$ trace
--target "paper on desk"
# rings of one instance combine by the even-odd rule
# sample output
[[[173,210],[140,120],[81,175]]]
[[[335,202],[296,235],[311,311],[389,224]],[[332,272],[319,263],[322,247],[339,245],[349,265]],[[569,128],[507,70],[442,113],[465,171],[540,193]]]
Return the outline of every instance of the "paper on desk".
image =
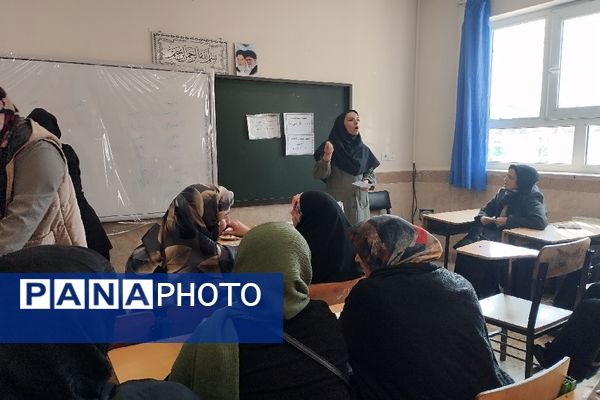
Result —
[[[371,187],[371,185],[369,182],[363,181],[356,181],[352,183],[352,185],[356,186],[362,189],[367,189]]]
[[[560,224],[555,224],[556,229],[557,228],[566,229],[581,229],[583,228],[579,225],[575,223],[558,223]]]

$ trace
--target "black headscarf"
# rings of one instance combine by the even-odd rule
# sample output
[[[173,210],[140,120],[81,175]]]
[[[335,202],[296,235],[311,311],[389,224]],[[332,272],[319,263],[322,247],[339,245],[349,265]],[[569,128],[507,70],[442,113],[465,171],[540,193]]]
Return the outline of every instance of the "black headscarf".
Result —
[[[99,399],[103,395],[109,395],[111,400],[132,399],[165,399],[198,400],[196,396],[188,389],[178,383],[149,380],[130,381],[116,387],[110,381],[113,374],[112,367],[107,357],[109,344],[0,344],[0,399]],[[51,245],[28,248],[0,257],[0,273],[113,273],[114,269],[108,261],[95,251],[83,247]],[[102,330],[111,332],[115,327],[103,318],[98,318],[94,329],[97,333]],[[71,325],[62,327],[66,330],[83,329],[74,318]]]
[[[526,194],[532,191],[533,188],[539,180],[539,175],[536,169],[528,165],[513,164],[508,167],[514,170],[517,176],[517,189],[518,193],[522,194]]]
[[[36,108],[26,117],[35,121],[55,136],[60,139],[62,134],[55,116],[42,108]]]
[[[351,112],[358,114],[355,110],[349,110],[337,116],[328,139],[334,145],[334,150],[332,158],[332,163],[342,170],[352,175],[356,176],[378,167],[380,163],[367,146],[362,141],[360,134],[352,135],[347,131],[344,125],[345,116]],[[317,162],[322,158],[325,142],[323,142],[315,152],[314,157]]]
[[[510,191],[503,188],[501,189],[502,193],[498,206],[498,210],[493,214],[498,214],[494,216],[500,216],[504,208],[518,201],[524,196],[532,192],[532,191],[539,179],[539,175],[536,169],[528,165],[516,164],[512,164],[508,167],[516,172],[517,183],[517,187],[516,191]]]
[[[301,193],[300,202],[301,219],[296,227],[307,242],[311,251],[311,263],[313,271],[312,283],[336,282],[354,279],[361,276],[360,267],[354,262],[355,252],[354,247],[346,234],[350,224],[344,213],[333,197],[324,192],[314,191]]]
[[[61,399],[98,398],[103,387],[112,375],[112,368],[106,357],[108,349],[108,344],[0,344],[0,398],[21,399]],[[51,273],[55,272],[76,273],[102,273],[115,272],[109,262],[94,251],[85,248],[70,246],[39,246],[25,249],[0,257],[0,273]],[[107,326],[105,320],[98,318],[97,330],[112,330],[114,326]],[[63,327],[70,330],[82,329],[74,319],[72,326]]]

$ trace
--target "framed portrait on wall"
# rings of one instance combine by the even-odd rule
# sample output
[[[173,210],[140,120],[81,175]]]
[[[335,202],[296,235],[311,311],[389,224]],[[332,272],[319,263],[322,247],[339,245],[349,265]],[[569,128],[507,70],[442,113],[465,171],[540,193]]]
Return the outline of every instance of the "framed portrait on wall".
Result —
[[[227,42],[220,40],[197,38],[170,34],[166,34],[161,32],[152,32],[152,40],[153,62],[159,64],[185,67],[205,70],[206,69],[214,69],[215,73],[228,74],[227,51]]]
[[[235,70],[237,76],[256,76],[258,71],[257,54],[256,48],[253,44],[239,43],[234,43],[234,50]]]

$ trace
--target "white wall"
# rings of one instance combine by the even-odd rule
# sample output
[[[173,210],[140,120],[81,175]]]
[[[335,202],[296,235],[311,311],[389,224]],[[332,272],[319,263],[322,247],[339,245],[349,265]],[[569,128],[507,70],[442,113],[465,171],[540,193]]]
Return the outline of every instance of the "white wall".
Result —
[[[417,170],[449,170],[453,137],[460,38],[460,32],[464,11],[464,7],[454,0],[420,0],[419,15],[417,72],[416,109],[415,122],[416,126],[415,145],[415,159]]]
[[[151,30],[207,38],[222,38],[230,43],[230,58],[233,54],[233,42],[253,42],[258,49],[260,74],[265,77],[353,83],[353,105],[361,113],[363,137],[379,158],[384,150],[393,149],[397,160],[383,162],[380,171],[406,169],[412,160],[413,112],[416,21],[416,0],[304,0],[300,1],[270,0],[239,1],[229,0],[208,1],[204,0],[21,0],[3,2],[0,17],[0,52],[55,59],[97,60],[102,62],[151,63]]]
[[[454,130],[456,93],[461,31],[464,12],[464,6],[458,4],[459,0],[419,0],[419,12],[420,16],[418,34],[417,83],[415,99],[416,105],[415,128],[415,159],[418,170],[448,170],[450,166]],[[566,2],[571,0],[492,0],[492,15],[496,16],[532,7],[537,8]]]

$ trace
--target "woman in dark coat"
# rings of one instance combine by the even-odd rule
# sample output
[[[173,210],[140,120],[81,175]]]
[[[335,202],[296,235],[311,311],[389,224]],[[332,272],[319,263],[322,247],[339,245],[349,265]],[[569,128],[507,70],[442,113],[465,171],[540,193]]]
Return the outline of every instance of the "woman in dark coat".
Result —
[[[292,219],[296,228],[302,235],[310,247],[313,276],[312,284],[346,281],[357,278],[363,274],[354,259],[355,253],[353,243],[347,238],[347,231],[350,226],[348,220],[334,198],[325,192],[315,191],[309,191],[294,196],[292,203]]]
[[[170,379],[188,386],[203,399],[214,399],[233,400],[237,399],[286,400],[322,399],[339,400],[350,399],[350,393],[343,380],[286,341],[282,343],[268,344],[247,344],[227,343],[185,344],[173,366]],[[283,275],[283,331],[298,340],[346,374],[347,353],[340,327],[335,316],[323,301],[309,299],[308,286],[311,280],[310,251],[306,242],[298,232],[287,223],[271,222],[256,227],[249,231],[240,244],[233,273],[274,273]],[[227,329],[228,321],[232,321],[238,327],[234,318],[224,320],[214,325]],[[198,331],[201,335],[203,326],[199,325]]]
[[[340,319],[348,348],[354,383],[361,399],[434,399],[472,400],[479,392],[512,383],[512,379],[499,368],[489,341],[486,327],[474,289],[464,278],[432,263],[442,254],[441,244],[430,233],[395,216],[385,215],[372,218],[352,228],[351,235],[357,251],[357,259],[367,277],[357,283],[348,296]]]
[[[110,260],[110,249],[112,249],[112,245],[95,211],[87,201],[84,195],[81,180],[81,174],[78,157],[75,151],[70,145],[63,143],[62,148],[64,154],[67,160],[68,169],[74,188],[86,236],[87,243],[87,247],[96,251],[102,255],[108,260]],[[55,136],[61,139],[61,132],[55,116],[44,109],[40,108],[36,108],[26,117],[35,121]]]
[[[538,362],[545,368],[549,367],[565,356],[571,357],[568,374],[578,380],[585,379],[596,373],[600,365],[600,283],[593,283],[586,291],[581,302],[577,306],[567,322],[552,341],[543,346],[536,345],[534,353]]]
[[[526,165],[518,165],[512,164],[509,168],[504,180],[504,185],[490,201],[483,207],[475,218],[477,226],[464,238],[453,247],[457,248],[481,240],[500,241],[502,230],[521,227],[541,230],[545,229],[548,224],[544,202],[544,198],[537,185],[539,174],[533,167]],[[480,298],[488,297],[499,292],[499,285],[506,277],[507,266],[505,262],[485,262],[475,258],[459,254],[456,259],[455,272],[461,274],[471,282]],[[526,260],[513,262],[512,294],[525,298],[529,297],[532,263]]]
[[[192,400],[198,398],[183,386],[175,383],[150,380],[130,381],[121,385],[116,384],[111,365],[107,357],[108,343],[90,344],[58,344],[0,344],[0,398],[14,400],[44,400],[109,399],[113,400],[128,399],[179,399]],[[37,246],[11,253],[0,258],[0,273],[83,273],[87,274],[100,273],[114,273],[114,269],[107,260],[92,250],[73,246]],[[110,337],[114,326],[103,318],[96,318],[93,322],[94,335]],[[66,331],[82,331],[82,335],[86,333],[85,329],[90,329],[89,321],[85,326],[79,323],[79,319],[73,318],[68,326],[61,326]]]

